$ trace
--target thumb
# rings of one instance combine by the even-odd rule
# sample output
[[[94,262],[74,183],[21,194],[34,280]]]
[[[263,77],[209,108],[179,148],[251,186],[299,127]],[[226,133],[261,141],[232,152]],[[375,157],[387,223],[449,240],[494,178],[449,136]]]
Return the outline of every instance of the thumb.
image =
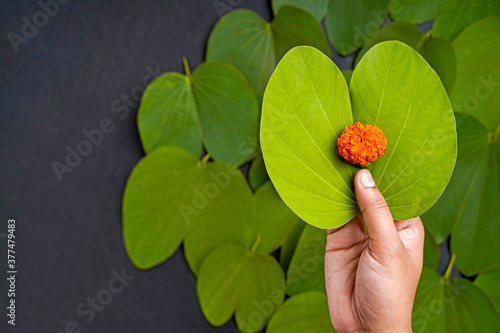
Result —
[[[397,231],[390,211],[386,201],[376,186],[375,182],[370,172],[366,169],[362,169],[357,172],[354,179],[355,185],[355,190],[359,206],[369,234],[370,238],[377,242],[383,242],[398,237]]]

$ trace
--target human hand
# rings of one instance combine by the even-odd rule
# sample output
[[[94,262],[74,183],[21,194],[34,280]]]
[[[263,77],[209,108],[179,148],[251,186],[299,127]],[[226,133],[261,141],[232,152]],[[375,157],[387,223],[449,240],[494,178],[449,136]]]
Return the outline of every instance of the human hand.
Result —
[[[356,193],[361,212],[344,226],[334,229],[328,230],[325,261],[326,287],[332,324],[338,333],[351,332],[382,332],[401,333],[412,332],[411,319],[414,298],[422,269],[423,259],[424,228],[419,217],[403,221],[394,221],[385,200],[377,188],[369,171],[362,168],[354,178]],[[368,233],[364,232],[363,219],[364,219]]]

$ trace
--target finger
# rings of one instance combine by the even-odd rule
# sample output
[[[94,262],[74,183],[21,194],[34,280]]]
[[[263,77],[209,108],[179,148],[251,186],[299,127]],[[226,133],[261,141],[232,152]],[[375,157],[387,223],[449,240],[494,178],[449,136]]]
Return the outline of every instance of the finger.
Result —
[[[376,241],[382,242],[393,239],[399,238],[397,232],[392,216],[386,201],[378,189],[369,171],[365,169],[361,169],[355,176],[355,189],[357,198],[370,238]]]

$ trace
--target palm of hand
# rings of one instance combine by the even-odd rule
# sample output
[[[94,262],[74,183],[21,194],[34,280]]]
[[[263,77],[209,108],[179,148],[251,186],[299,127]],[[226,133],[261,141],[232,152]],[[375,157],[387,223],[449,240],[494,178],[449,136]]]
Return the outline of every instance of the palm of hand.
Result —
[[[355,218],[341,228],[329,230],[325,261],[326,284],[328,292],[332,321],[338,332],[356,332],[360,331],[381,332],[401,332],[402,327],[411,332],[411,327],[407,327],[411,320],[411,311],[413,304],[413,299],[420,274],[422,263],[423,226],[419,218],[405,221],[395,221],[397,235],[383,239],[371,238],[364,230],[362,215],[358,214]]]

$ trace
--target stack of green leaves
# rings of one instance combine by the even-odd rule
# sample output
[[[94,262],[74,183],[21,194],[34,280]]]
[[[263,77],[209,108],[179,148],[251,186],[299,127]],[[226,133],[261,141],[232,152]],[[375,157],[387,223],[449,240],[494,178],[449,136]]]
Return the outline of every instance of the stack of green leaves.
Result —
[[[251,10],[235,10],[222,17],[209,35],[205,62],[191,72],[185,59],[185,74],[167,73],[154,80],[146,89],[138,111],[138,128],[146,156],[133,168],[123,196],[123,235],[127,253],[136,267],[147,270],[165,261],[183,244],[186,261],[197,278],[197,290],[201,309],[209,324],[223,326],[233,315],[241,332],[258,332],[266,326],[269,333],[336,332],[331,324],[326,297],[323,261],[327,227],[342,225],[359,212],[351,180],[357,169],[339,160],[334,141],[344,127],[354,121],[380,125],[388,138],[388,152],[369,167],[395,218],[404,219],[422,214],[426,230],[423,271],[415,302],[413,322],[414,332],[441,332],[446,331],[491,332],[500,327],[498,281],[500,277],[500,111],[500,15],[500,3],[496,0],[271,0],[275,17],[268,23]],[[331,61],[331,47],[342,56],[358,51],[353,68],[338,69]],[[452,259],[444,275],[438,274],[439,244],[449,240]],[[475,281],[449,277],[454,264],[464,276],[478,275]],[[433,19],[431,32],[423,33],[416,25]],[[247,181],[238,168],[249,163]]]

